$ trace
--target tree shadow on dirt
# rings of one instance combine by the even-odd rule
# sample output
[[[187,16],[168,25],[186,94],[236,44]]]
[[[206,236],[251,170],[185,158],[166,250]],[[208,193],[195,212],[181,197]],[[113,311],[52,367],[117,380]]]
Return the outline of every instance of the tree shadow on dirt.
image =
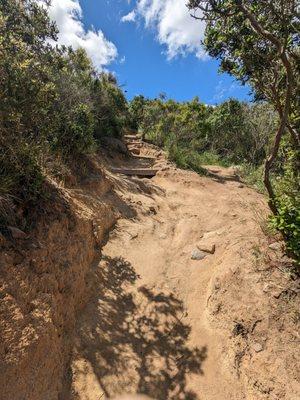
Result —
[[[77,351],[78,356],[87,360],[92,367],[106,398],[111,398],[118,394],[129,393],[142,393],[159,400],[175,399],[180,400],[198,399],[197,394],[187,389],[187,374],[203,374],[202,364],[206,358],[207,348],[189,348],[187,342],[191,329],[183,320],[186,315],[182,301],[178,299],[172,294],[157,292],[144,286],[136,290],[132,290],[137,279],[139,278],[131,264],[122,258],[114,258],[104,257],[95,272],[95,296],[82,313],[78,328]]]
[[[226,184],[224,183],[231,182],[241,182],[240,178],[237,174],[231,175],[224,175],[217,173],[219,172],[214,172],[204,168],[205,170],[205,171],[204,175],[219,183]]]

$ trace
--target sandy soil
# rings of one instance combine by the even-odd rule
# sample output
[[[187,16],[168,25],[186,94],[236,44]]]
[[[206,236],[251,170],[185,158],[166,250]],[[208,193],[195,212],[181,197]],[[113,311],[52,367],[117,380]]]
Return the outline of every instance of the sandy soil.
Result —
[[[277,291],[290,286],[290,275],[277,269],[275,264],[282,254],[268,248],[269,243],[264,231],[264,220],[268,212],[263,196],[238,182],[233,170],[210,166],[211,177],[201,177],[192,172],[178,170],[166,162],[163,155],[150,146],[145,146],[143,154],[157,154],[156,166],[161,170],[152,180],[110,175],[118,195],[134,212],[119,219],[103,249],[101,262],[95,265],[92,272],[93,296],[78,319],[72,365],[71,400],[97,400],[130,393],[141,393],[156,399],[251,400],[266,399],[295,400],[300,398],[296,347],[299,343],[295,289]],[[114,165],[127,167],[140,165],[139,161],[117,161]],[[192,254],[199,256],[199,249],[215,250],[214,254],[200,252],[200,260],[192,260]]]

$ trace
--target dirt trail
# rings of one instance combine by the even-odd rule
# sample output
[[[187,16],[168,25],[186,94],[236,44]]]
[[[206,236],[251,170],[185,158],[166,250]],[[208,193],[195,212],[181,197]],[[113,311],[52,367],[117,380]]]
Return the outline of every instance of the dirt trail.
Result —
[[[260,224],[267,211],[263,197],[251,189],[240,184],[231,170],[218,167],[210,168],[214,177],[201,177],[192,172],[178,170],[170,166],[161,153],[155,166],[162,170],[151,180],[112,175],[119,194],[135,211],[135,216],[120,219],[103,249],[102,262],[94,266],[92,280],[94,287],[93,296],[79,318],[72,367],[72,400],[97,400],[127,393],[143,393],[157,399],[187,399],[224,400],[259,399],[258,394],[245,393],[244,381],[238,379],[240,362],[245,354],[241,351],[241,358],[237,358],[236,348],[228,346],[235,318],[242,320],[241,315],[252,317],[252,310],[257,310],[252,291],[245,295],[239,292],[240,278],[239,273],[244,266],[253,266],[253,251],[265,239]],[[215,254],[205,253],[205,259],[193,260],[191,255],[199,243],[208,247],[215,246]],[[117,166],[145,165],[145,161],[120,161]],[[245,279],[247,285],[258,279],[253,270]],[[155,154],[149,145],[144,150],[144,154]],[[260,354],[249,350],[254,361]],[[227,297],[229,286],[235,289]],[[228,320],[221,318],[224,311]],[[224,276],[224,283],[219,279]]]

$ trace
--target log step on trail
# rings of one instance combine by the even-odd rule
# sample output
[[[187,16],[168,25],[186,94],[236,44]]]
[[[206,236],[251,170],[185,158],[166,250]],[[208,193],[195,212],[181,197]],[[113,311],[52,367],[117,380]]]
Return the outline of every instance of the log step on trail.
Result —
[[[127,141],[126,139],[126,144],[129,145],[142,145],[142,142],[137,140]]]
[[[154,177],[158,171],[158,169],[144,168],[146,169],[135,169],[117,168],[111,168],[111,170],[112,172],[126,175],[131,176],[150,177]]]
[[[141,159],[155,161],[156,159],[157,158],[153,156],[143,155],[132,154],[132,157],[137,159]]]
[[[139,149],[141,150],[143,146],[142,144],[138,145],[140,144],[130,145],[132,144],[126,144],[128,150],[130,151],[135,148],[135,149]]]
[[[140,139],[140,136],[136,135],[124,135],[124,139],[131,140],[135,140]]]

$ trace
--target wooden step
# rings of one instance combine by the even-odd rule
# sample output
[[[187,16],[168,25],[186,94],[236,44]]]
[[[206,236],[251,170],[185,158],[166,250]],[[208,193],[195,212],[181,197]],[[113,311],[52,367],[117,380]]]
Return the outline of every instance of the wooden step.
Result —
[[[132,157],[138,159],[152,160],[155,161],[156,159],[157,158],[153,156],[143,155],[132,154]]]
[[[124,139],[130,139],[128,140],[135,139],[133,140],[139,139],[142,137],[139,135],[131,135],[127,134],[129,135],[124,135]]]
[[[141,145],[141,142],[135,142],[137,141],[133,142],[125,141],[125,145],[128,147],[129,146]]]
[[[130,144],[128,145],[127,143],[127,149],[129,150],[136,149],[140,149],[144,146],[142,144],[138,144],[139,143],[135,144],[130,145]]]
[[[142,145],[142,142],[138,140],[134,140],[130,141],[126,140],[125,143],[128,145],[133,145],[137,144]]]
[[[158,169],[152,169],[148,168],[142,169],[135,169],[117,168],[111,168],[111,170],[112,172],[130,176],[150,177],[154,177],[158,171]]]
[[[137,135],[141,133],[138,133],[138,131],[133,129],[127,128],[124,133],[126,134],[124,135]]]

